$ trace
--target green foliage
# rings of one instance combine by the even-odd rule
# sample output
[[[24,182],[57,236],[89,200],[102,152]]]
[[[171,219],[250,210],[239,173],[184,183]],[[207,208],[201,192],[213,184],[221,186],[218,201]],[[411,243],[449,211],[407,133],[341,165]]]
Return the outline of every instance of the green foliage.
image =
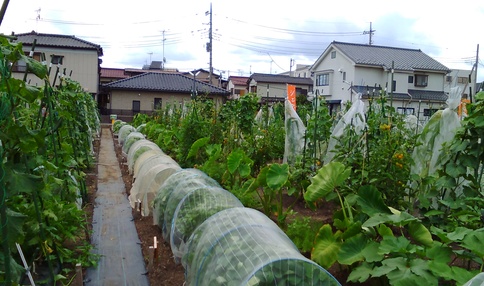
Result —
[[[52,281],[54,279],[52,260],[57,259],[62,262],[68,263],[96,261],[90,252],[91,246],[87,245],[82,253],[72,251],[65,246],[66,241],[82,240],[86,225],[80,203],[81,198],[86,198],[85,171],[93,162],[91,143],[95,134],[99,129],[99,117],[95,103],[91,95],[84,92],[78,83],[62,76],[57,88],[51,87],[47,75],[47,67],[31,58],[25,56],[20,44],[12,44],[0,36],[0,215],[0,231],[2,247],[0,263],[0,280],[6,285],[13,285],[19,281],[20,270],[20,258],[16,248],[16,243],[20,244],[28,261],[35,259],[36,264],[46,264],[49,268]],[[20,60],[26,62],[28,71],[41,79],[44,83],[43,87],[30,86],[23,81],[11,77],[10,68]],[[40,250],[40,255],[32,256]]]

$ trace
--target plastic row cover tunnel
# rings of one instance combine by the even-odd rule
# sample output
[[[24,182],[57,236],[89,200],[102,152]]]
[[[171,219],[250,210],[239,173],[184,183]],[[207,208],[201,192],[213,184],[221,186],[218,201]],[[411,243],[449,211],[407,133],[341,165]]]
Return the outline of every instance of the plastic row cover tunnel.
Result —
[[[134,208],[137,202],[141,202],[141,214],[144,216],[149,216],[156,193],[162,184],[174,173],[182,169],[171,157],[170,157],[164,153],[152,156],[143,161],[139,168],[139,171],[135,170],[135,175],[137,175],[130,191],[129,200],[132,207]]]
[[[322,267],[302,255],[294,244],[278,226],[265,215],[254,209],[241,207],[223,210],[215,214],[203,222],[193,233],[187,242],[182,262],[186,270],[187,285],[292,285],[296,286],[307,285],[340,285],[338,281]]]
[[[160,149],[158,145],[157,145],[151,141],[146,139],[142,139],[133,143],[130,147],[127,152],[127,158],[128,170],[130,174],[133,174],[133,171],[134,165],[138,158],[144,153],[148,151],[156,151],[153,153],[159,154],[163,154],[162,150]]]
[[[154,204],[154,210],[155,224],[160,224],[163,220],[162,230],[165,241],[170,241],[171,248],[176,262],[179,262],[183,254],[182,250],[186,242],[194,230],[198,226],[209,217],[218,212],[224,209],[243,206],[241,202],[230,192],[220,187],[217,182],[203,173],[192,169],[176,172],[165,182],[158,192]]]

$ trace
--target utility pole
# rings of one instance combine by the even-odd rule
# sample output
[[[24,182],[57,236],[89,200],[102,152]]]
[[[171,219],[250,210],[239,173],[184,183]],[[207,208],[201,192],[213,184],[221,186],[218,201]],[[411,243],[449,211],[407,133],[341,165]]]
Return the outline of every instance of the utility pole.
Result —
[[[369,43],[367,44],[372,45],[373,43],[372,36],[376,30],[373,30],[372,27],[372,22],[370,22],[370,30],[368,31],[364,31],[363,34],[364,35],[368,34],[369,36]]]
[[[477,90],[478,83],[477,85],[477,77],[479,61],[479,44],[477,44],[476,59],[475,66],[474,83],[474,91],[475,93],[479,92]]]
[[[162,57],[163,55],[162,60],[162,70],[164,70],[165,65],[166,61],[164,53],[165,51],[165,30],[163,30],[162,33],[162,43],[163,45],[162,54],[163,52]]]
[[[290,71],[289,76],[292,77],[292,68],[294,64],[295,60],[291,58],[290,61]]]
[[[210,15],[209,28],[209,43],[207,43],[207,52],[209,52],[209,83],[212,84],[212,72],[213,74],[212,67],[212,37],[212,24],[213,26],[212,17],[212,3],[210,3],[210,11],[208,11],[204,14],[208,15],[209,14]]]

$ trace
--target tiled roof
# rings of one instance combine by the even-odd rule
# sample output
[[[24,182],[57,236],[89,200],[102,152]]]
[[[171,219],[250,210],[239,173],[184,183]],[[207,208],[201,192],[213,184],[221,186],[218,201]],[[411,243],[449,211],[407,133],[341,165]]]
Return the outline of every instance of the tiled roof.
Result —
[[[291,77],[287,75],[264,74],[260,73],[255,73],[250,76],[250,79],[252,79],[259,83],[283,83],[292,84],[309,85],[313,85],[313,82],[311,78],[297,77]]]
[[[392,95],[394,99],[418,101],[418,100],[427,101],[432,101],[445,102],[449,96],[443,91],[435,91],[419,90],[409,89],[407,93],[393,93]],[[381,87],[361,86],[352,86],[354,93],[362,93],[363,98],[367,98],[374,97],[378,96],[381,89]],[[389,93],[387,96],[390,97]]]
[[[124,78],[130,77],[129,76],[125,74],[125,70],[124,69],[110,68],[101,68],[101,78]]]
[[[418,70],[430,70],[441,71],[446,73],[451,70],[420,50],[381,46],[338,42],[335,41],[331,44],[338,49],[357,64],[366,65],[381,66],[391,70],[392,66],[392,60],[394,63],[394,69],[411,71]]]
[[[194,85],[194,83],[199,95],[205,93],[223,95],[229,95],[228,91],[218,87],[196,80],[195,79],[195,84],[193,78],[180,74],[170,73],[156,73],[148,72],[139,75],[109,83],[102,86],[111,89],[155,91],[182,93],[191,93]]]
[[[249,77],[237,76],[230,76],[229,79],[235,85],[247,85],[247,80],[248,82]]]
[[[103,52],[101,46],[81,39],[74,36],[53,34],[49,34],[39,33],[33,31],[29,33],[16,34],[13,36],[17,37],[16,42],[21,42],[27,45],[32,45],[35,39],[37,40],[36,45],[40,46],[44,46],[64,48],[85,49],[92,49],[97,51],[99,56],[103,56]]]

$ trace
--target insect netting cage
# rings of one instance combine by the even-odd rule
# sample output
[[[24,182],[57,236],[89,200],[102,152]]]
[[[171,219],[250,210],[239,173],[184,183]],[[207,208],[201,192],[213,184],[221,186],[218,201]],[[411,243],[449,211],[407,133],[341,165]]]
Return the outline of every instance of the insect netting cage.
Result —
[[[302,255],[294,244],[280,228],[266,216],[258,211],[248,208],[230,208],[219,212],[204,221],[193,233],[186,244],[187,248],[182,262],[186,269],[186,285],[298,285],[340,285],[338,281],[323,268]]]
[[[136,129],[137,133],[138,132],[144,133],[142,132],[144,131],[146,127],[146,123],[139,125]]]
[[[150,161],[146,161],[142,168],[140,169],[140,173],[138,177],[134,182],[130,191],[129,199],[130,203],[133,208],[136,206],[136,202],[141,202],[141,214],[144,216],[148,216],[152,208],[156,192],[159,188],[170,175],[181,169],[181,167],[176,163],[168,161],[164,162],[158,162],[152,165]],[[154,162],[157,160],[151,160]]]
[[[142,133],[134,131],[134,132],[129,133],[126,138],[122,147],[122,151],[125,155],[126,156],[131,146],[136,142],[140,140],[145,138],[145,137]]]
[[[169,176],[156,192],[153,209],[153,221],[154,225],[159,225],[162,229],[164,222],[164,214],[168,200],[172,192],[176,189],[179,184],[185,184],[191,180],[196,179],[201,176],[208,179],[206,181],[214,181],[203,172],[197,169],[189,168],[185,169],[182,169]],[[219,184],[215,182],[215,186]]]
[[[118,143],[122,145],[123,145],[126,138],[131,132],[135,132],[136,130],[134,127],[128,124],[127,124],[123,126],[119,129],[118,136]]]
[[[176,262],[179,262],[184,253],[185,245],[188,239],[195,229],[208,218],[222,210],[237,207],[243,207],[243,204],[230,192],[220,187],[205,186],[191,190],[182,197],[183,191],[172,194],[170,201],[178,202],[177,206],[174,212],[171,220],[170,237],[170,245]],[[169,215],[164,217],[169,219]],[[181,196],[182,199],[178,201]]]
[[[163,154],[163,153],[160,147],[156,144],[149,140],[145,139],[141,139],[133,143],[129,149],[127,153],[127,160],[128,170],[131,175],[133,172],[134,165],[135,163],[141,155],[148,151],[155,151],[151,153],[151,156],[152,155]],[[150,154],[148,154],[147,154],[146,158],[149,157]]]
[[[178,205],[183,199],[186,195],[196,190],[202,189],[213,188],[221,188],[218,182],[207,176],[201,176],[197,178],[188,179],[184,182],[180,182],[176,187],[171,193],[168,198],[164,212],[164,218],[162,230],[163,237],[166,241],[170,241],[170,236],[173,225],[173,219]]]
[[[127,125],[129,124],[123,121],[118,119],[119,120],[115,120],[112,126],[112,130],[113,134],[118,135],[118,133],[121,127],[125,125]]]

